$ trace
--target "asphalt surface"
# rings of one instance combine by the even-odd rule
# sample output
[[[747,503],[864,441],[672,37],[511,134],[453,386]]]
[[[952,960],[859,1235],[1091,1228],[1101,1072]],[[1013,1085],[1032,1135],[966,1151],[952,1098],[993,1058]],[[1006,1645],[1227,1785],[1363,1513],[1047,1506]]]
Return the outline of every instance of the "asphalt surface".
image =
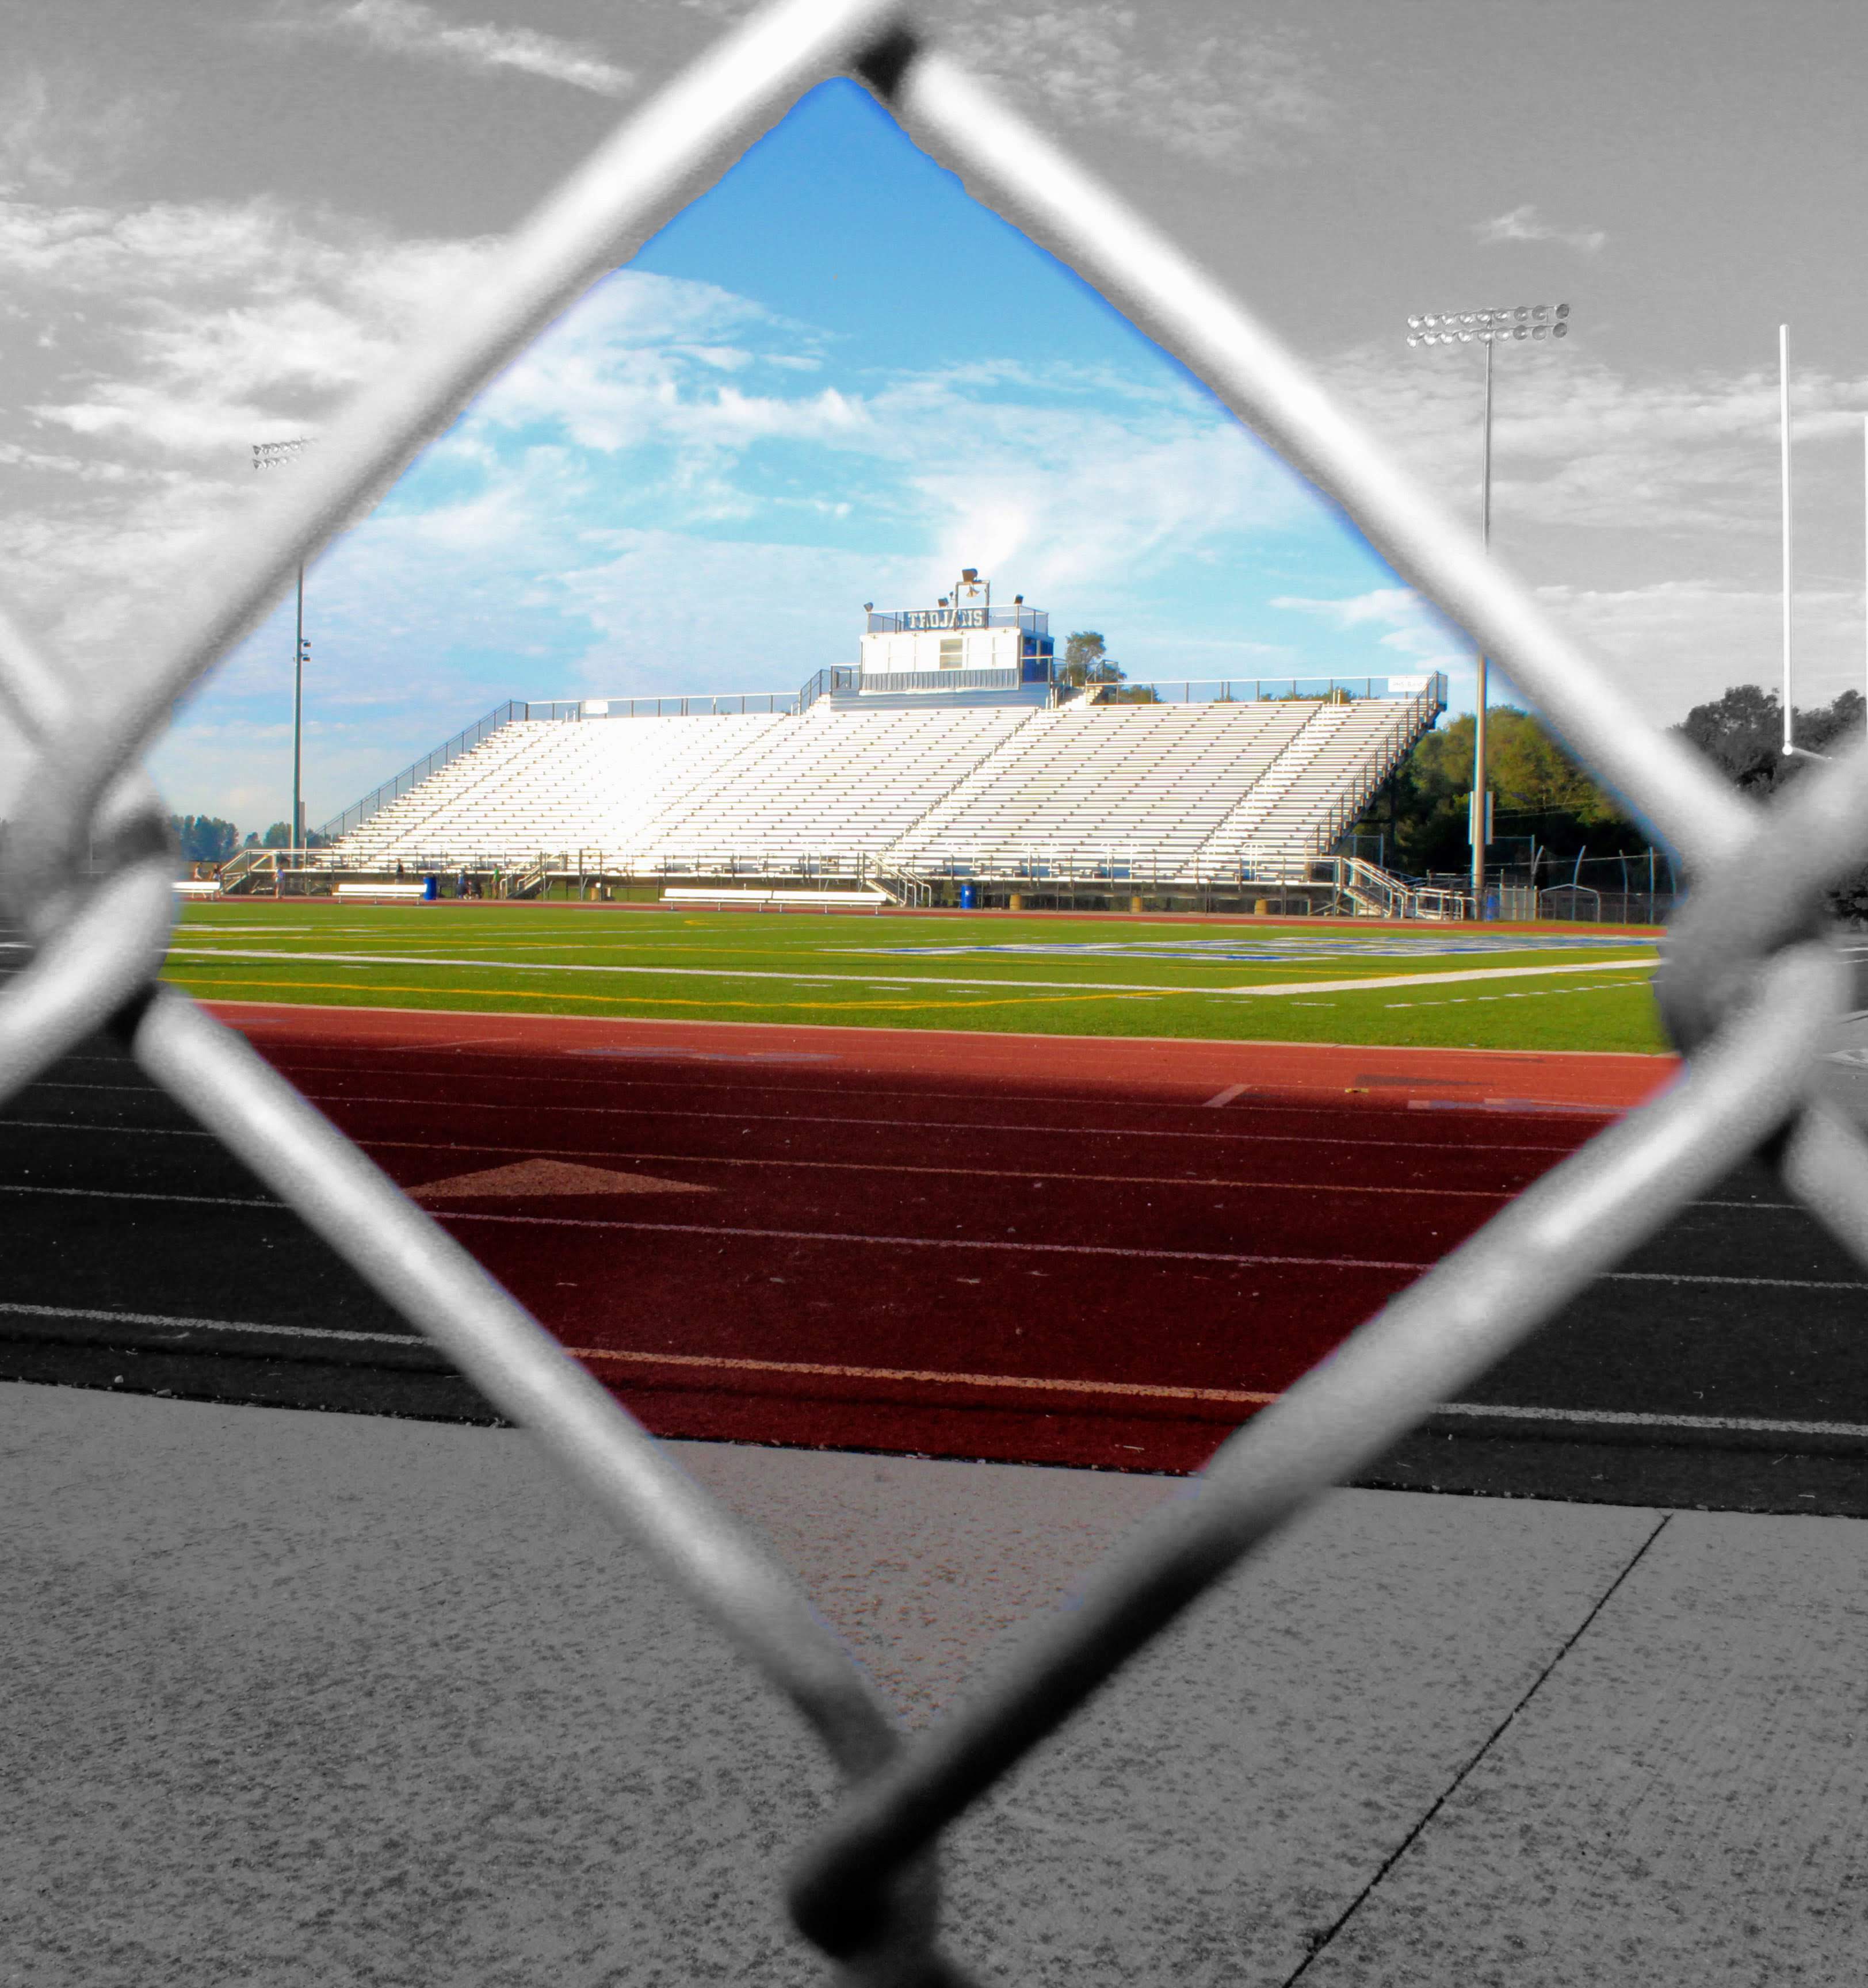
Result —
[[[832,1324],[878,1368],[977,1367],[988,1354],[939,1357],[955,1281],[986,1317],[1046,1318],[1056,1343],[1034,1371],[1057,1373],[1072,1346],[1097,1374],[1203,1380],[1190,1305],[1217,1303],[1210,1264],[1044,1261],[1047,1283],[954,1275],[946,1246],[850,1249],[837,1239],[885,1195],[884,1231],[903,1226],[898,1182],[810,1169],[814,1155],[930,1161],[926,1097],[883,1110],[831,1070],[775,1072],[722,1107],[721,1072],[677,1062],[555,1072],[502,1051],[468,1048],[338,1073],[321,1051],[276,1050],[280,1063],[406,1184],[510,1161],[516,1119],[536,1148],[566,1151],[554,1080],[581,1100],[578,1151],[593,1157],[592,1099],[614,1143],[682,1153],[662,1166],[697,1185],[743,1164],[750,1132],[789,1156],[753,1182],[766,1199],[748,1218],[743,1194],[722,1214],[709,1201],[561,1228],[468,1205],[453,1211],[453,1232],[570,1344],[601,1347],[597,1320],[575,1308],[627,1246],[632,1326],[640,1342],[820,1354]],[[1391,1487],[1741,1510],[1868,1514],[1868,1361],[1859,1324],[1868,1280],[1754,1162],[1713,1192],[1359,1482]],[[98,1040],[11,1104],[0,1146],[0,1192],[14,1207],[0,1283],[0,1378],[178,1397],[470,1422],[498,1419],[477,1394],[109,1040]],[[658,1433],[736,1441],[1183,1471],[1196,1468],[1239,1415],[1223,1405],[1196,1414],[1118,1403],[1091,1418],[1054,1399],[987,1409],[966,1391],[884,1383],[842,1386],[835,1401],[766,1378],[695,1388],[676,1374],[636,1374],[618,1391]],[[1286,1250],[1308,1222],[1311,1249],[1389,1264],[1448,1246],[1499,1205],[1474,1183],[1513,1189],[1588,1134],[1594,1120],[1280,1110],[1243,1101],[1225,1114],[1255,1157],[1313,1182],[1321,1157],[1366,1186],[1370,1165],[1465,1192],[1432,1212],[1316,1192],[1256,1197],[1254,1221]],[[1281,1272],[1282,1310],[1263,1328],[1248,1385],[1285,1385],[1412,1272]],[[1116,1236],[1120,1255],[1140,1256],[1171,1209],[1137,1209],[1126,1245],[1089,1183],[1054,1218],[1057,1235]],[[1139,1134],[1089,1139],[1059,1100],[1045,1170],[1105,1175]],[[972,1224],[978,1247],[1055,1249],[1020,1211],[1030,1242],[1001,1244],[944,1182],[923,1216],[930,1240]],[[1234,1221],[1222,1236],[1169,1232],[1169,1253],[1200,1242],[1240,1249]],[[1003,1121],[1003,1098],[970,1100],[974,1117]],[[1367,1143],[1345,1165],[1338,1149],[1345,1127]],[[942,1123],[962,1127],[968,1114],[948,1088]],[[716,1337],[675,1340],[699,1315]],[[947,1156],[968,1165],[970,1129]]]

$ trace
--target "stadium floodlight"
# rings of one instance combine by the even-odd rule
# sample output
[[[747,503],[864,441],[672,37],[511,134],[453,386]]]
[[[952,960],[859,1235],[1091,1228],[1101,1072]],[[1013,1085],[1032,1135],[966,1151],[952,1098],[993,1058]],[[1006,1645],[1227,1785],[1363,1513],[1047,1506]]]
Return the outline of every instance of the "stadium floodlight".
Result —
[[[1494,349],[1499,343],[1562,339],[1569,335],[1571,306],[1565,303],[1491,308],[1468,312],[1416,314],[1408,317],[1407,343],[1411,347],[1479,342],[1485,350],[1481,521],[1481,543],[1490,546]],[[1475,917],[1484,918],[1485,853],[1488,841],[1485,808],[1488,659],[1483,651],[1477,656],[1473,783],[1468,816],[1472,854],[1470,877]]]
[[[295,854],[305,840],[303,803],[301,798],[303,672],[308,654],[308,644],[304,629],[304,567],[301,562],[297,572],[293,735],[293,763],[289,837]],[[297,459],[310,445],[311,437],[300,436],[276,441],[252,444],[252,465],[255,471],[283,465]]]

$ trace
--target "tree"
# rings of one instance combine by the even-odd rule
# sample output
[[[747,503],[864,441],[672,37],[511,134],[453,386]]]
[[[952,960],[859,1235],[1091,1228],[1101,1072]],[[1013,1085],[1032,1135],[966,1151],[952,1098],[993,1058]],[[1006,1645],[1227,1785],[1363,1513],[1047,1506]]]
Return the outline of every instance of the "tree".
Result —
[[[1487,786],[1494,796],[1494,859],[1504,854],[1497,844],[1521,842],[1559,857],[1572,857],[1585,846],[1600,855],[1646,850],[1647,840],[1606,791],[1573,762],[1531,714],[1497,705],[1487,712]],[[1470,861],[1467,797],[1471,788],[1474,718],[1468,713],[1423,736],[1358,826],[1360,833],[1385,836],[1393,867],[1409,873],[1464,871]]]
[[[169,816],[169,825],[184,860],[192,864],[219,864],[225,861],[232,854],[239,841],[239,831],[235,823],[217,818],[191,815]]]
[[[1700,752],[1739,789],[1762,800],[1803,771],[1809,762],[1782,753],[1782,704],[1777,693],[1750,685],[1729,687],[1719,699],[1694,707],[1676,730]],[[1828,706],[1793,710],[1792,734],[1795,743],[1808,752],[1829,753],[1863,727],[1865,706],[1861,691],[1845,690]]]
[[[1759,800],[1766,800],[1807,771],[1810,761],[1782,752],[1782,702],[1777,695],[1752,685],[1729,687],[1720,698],[1694,708],[1676,730],[1704,754],[1734,786]],[[1792,711],[1792,739],[1805,752],[1833,753],[1863,729],[1868,708],[1861,692],[1853,689],[1843,691],[1828,706]],[[1858,928],[1868,923],[1868,867],[1832,888],[1827,897],[1831,912]]]
[[[1694,707],[1676,730],[1706,756],[1740,789],[1761,796],[1775,789],[1782,773],[1782,705],[1776,695],[1752,685],[1729,687],[1719,699]]]
[[[292,837],[289,825],[283,820],[268,826],[260,846],[269,849],[291,847]]]
[[[1098,631],[1074,631],[1068,637],[1064,659],[1057,674],[1059,683],[1079,687],[1100,683],[1119,683],[1125,681],[1125,671],[1108,656],[1105,639]]]

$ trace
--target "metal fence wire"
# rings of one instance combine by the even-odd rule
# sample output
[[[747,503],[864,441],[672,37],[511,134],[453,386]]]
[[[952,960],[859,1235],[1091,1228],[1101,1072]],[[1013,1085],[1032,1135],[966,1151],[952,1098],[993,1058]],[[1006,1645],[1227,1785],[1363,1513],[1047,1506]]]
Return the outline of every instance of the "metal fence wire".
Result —
[[[848,1783],[841,1804],[797,1861],[789,1895],[795,1923],[856,1983],[955,1983],[964,1977],[938,1946],[936,1851],[942,1831],[1036,1743],[1077,1712],[1122,1663],[1326,1488],[1369,1464],[1744,1156],[1762,1148],[1817,1217],[1868,1264],[1868,1148],[1816,1090],[1818,1054],[1846,1004],[1847,978],[1825,926],[1824,888],[1868,859],[1868,751],[1859,746],[1809,776],[1767,813],[1731,793],[1680,742],[1650,727],[1509,573],[1394,465],[1241,303],[885,0],[787,0],[748,19],[615,132],[517,232],[497,265],[434,322],[219,550],[151,640],[120,698],[102,713],[15,624],[0,618],[0,692],[32,749],[5,857],[4,895],[29,935],[30,962],[0,999],[0,1096],[11,1096],[100,1026],[113,1029],[140,1061],[585,1489],[813,1726]],[[1397,571],[1495,658],[1568,742],[1684,860],[1695,888],[1673,932],[1658,986],[1685,1066],[1668,1088],[1546,1175],[1226,1443],[1206,1470],[1088,1576],[1072,1603],[964,1705],[911,1740],[795,1583],[524,1310],[242,1040],[157,978],[174,919],[173,867],[161,800],[137,762],[188,686],[259,621],[309,560],[539,331],[716,178],[807,90],[841,72],[865,81],[922,148],[960,174],[973,194],[1079,272],[1338,505]]]

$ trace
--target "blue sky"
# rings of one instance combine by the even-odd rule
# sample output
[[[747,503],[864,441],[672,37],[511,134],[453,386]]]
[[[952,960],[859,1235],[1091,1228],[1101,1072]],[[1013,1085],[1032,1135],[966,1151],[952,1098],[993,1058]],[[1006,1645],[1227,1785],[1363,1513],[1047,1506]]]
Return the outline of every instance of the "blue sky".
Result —
[[[307,803],[320,819],[506,696],[789,688],[853,651],[861,601],[926,601],[971,563],[1148,674],[1365,674],[1447,666],[1456,707],[1471,698],[1470,658],[1302,488],[1074,279],[977,208],[852,84],[822,90],[516,367],[311,573]],[[1406,350],[1409,311],[1570,300],[1575,336],[1501,366],[1494,549],[1660,722],[1734,683],[1773,681],[1777,665],[1776,323],[1792,323],[1801,701],[1825,701],[1863,677],[1863,269],[1847,253],[1867,191],[1853,14],[1705,0],[1684,67],[1673,15],[1603,0],[1502,11],[1480,0],[1271,0],[1244,14],[1233,0],[925,0],[935,32],[1258,309],[1429,489],[1476,514],[1480,394],[1475,354]],[[134,666],[140,633],[257,494],[250,443],[320,428],[591,147],[746,9],[746,0],[82,0],[56,9],[5,0],[10,45],[0,90],[1,594],[76,678],[100,688]],[[292,652],[288,607],[212,675],[152,757],[173,805],[261,826],[285,812]],[[22,757],[0,722],[0,814]]]
[[[790,689],[824,664],[854,661],[862,601],[927,605],[964,562],[1052,612],[1055,632],[1094,627],[1135,675],[1379,674],[1419,667],[1424,624],[1332,614],[1290,603],[1359,600],[1393,585],[1362,542],[1205,393],[1074,276],[976,204],[854,83],[825,85],[517,364],[310,576],[307,611],[314,664],[308,786],[313,819],[348,800],[381,728],[413,753],[504,697]],[[191,729],[259,719],[290,630],[276,617],[195,705]],[[334,708],[327,670],[355,685]]]

